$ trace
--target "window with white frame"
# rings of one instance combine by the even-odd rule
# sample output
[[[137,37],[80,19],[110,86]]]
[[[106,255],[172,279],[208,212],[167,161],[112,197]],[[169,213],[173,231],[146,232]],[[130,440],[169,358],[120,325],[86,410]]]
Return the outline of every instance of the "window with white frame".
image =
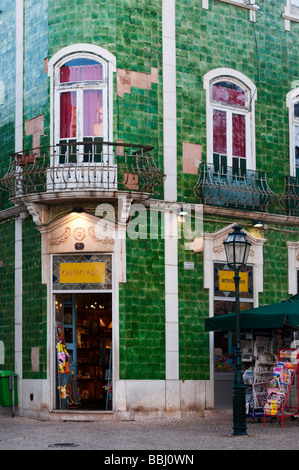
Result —
[[[244,9],[248,9],[250,12],[250,21],[255,22],[256,20],[256,11],[259,11],[259,7],[255,2],[255,0],[219,0],[219,1],[230,4],[235,5]],[[209,0],[202,0],[202,8],[209,10]]]
[[[298,96],[298,100],[294,105],[294,146],[295,166],[296,176],[299,177],[299,98]]]
[[[286,243],[288,250],[288,293],[292,295],[299,293],[299,241],[295,242],[287,241]]]
[[[102,143],[112,140],[113,116],[112,74],[115,70],[115,58],[107,51],[96,46],[83,44],[70,46],[58,52],[49,62],[49,74],[51,78],[51,116],[52,124],[51,128],[52,144],[59,147],[59,164],[75,163],[102,162]]]
[[[286,0],[286,3],[285,10],[282,16],[284,18],[285,22],[285,29],[286,31],[290,31],[290,22],[292,21],[299,22],[299,0]]]
[[[254,120],[254,110],[255,88],[251,81],[246,80],[247,82],[241,80],[240,74],[230,71],[230,74],[219,74],[215,71],[207,74],[204,78],[204,83],[207,93],[207,146],[208,152],[207,157],[208,163],[212,163],[223,171],[230,166],[234,171],[243,172],[247,169],[255,169],[255,143]]]
[[[299,177],[299,88],[297,88],[288,93],[287,98],[287,106],[289,109],[289,132],[290,154],[290,170],[291,176]]]
[[[59,124],[56,129],[56,142],[60,144],[60,163],[73,162],[77,159],[77,155],[73,150],[72,144],[79,142],[84,142],[83,153],[79,154],[84,162],[90,161],[91,158],[97,161],[100,157],[100,143],[107,140],[107,76],[105,63],[86,56],[81,56],[65,61],[57,67],[56,74],[57,84],[56,91],[57,107],[59,110],[57,114]]]

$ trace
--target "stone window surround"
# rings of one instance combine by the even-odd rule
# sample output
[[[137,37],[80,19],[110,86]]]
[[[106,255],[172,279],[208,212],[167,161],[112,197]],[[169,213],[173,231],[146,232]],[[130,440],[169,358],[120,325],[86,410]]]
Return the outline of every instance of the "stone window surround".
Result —
[[[235,222],[225,227],[214,233],[203,233],[204,245],[204,288],[209,290],[209,315],[211,318],[214,314],[214,262],[222,262],[226,263],[226,257],[223,242],[236,224]],[[252,245],[249,253],[248,264],[253,265],[253,275],[254,283],[253,287],[254,297],[253,296],[254,307],[258,306],[259,293],[263,291],[263,246],[266,241],[266,239],[255,237],[244,229],[243,230]],[[214,381],[214,338],[213,333],[210,333],[210,367],[211,381]]]
[[[286,0],[286,4],[284,14],[283,12],[282,17],[285,21],[285,29],[286,31],[290,31],[290,27],[291,21],[298,22],[299,22],[299,8],[293,7],[292,8],[291,0]]]
[[[286,242],[288,249],[288,286],[289,294],[294,295],[298,293],[297,290],[297,272],[299,269],[299,241],[297,242],[293,242],[287,241],[289,242]]]
[[[282,17],[285,22],[285,31],[290,31],[290,27],[291,21],[295,22],[299,22],[299,8],[292,7],[291,0],[286,0],[286,4],[284,14],[283,12]],[[250,10],[250,21],[255,22],[256,20],[256,11],[259,11],[259,7],[254,0],[251,3],[244,0],[216,0]],[[202,0],[202,8],[208,10],[209,8],[209,0]]]
[[[55,100],[56,86],[55,73],[58,67],[64,62],[76,56],[83,56],[90,57],[92,56],[101,61],[107,66],[107,85],[108,89],[107,102],[107,107],[109,111],[107,132],[108,140],[113,141],[113,75],[116,71],[116,57],[108,51],[101,47],[90,44],[81,43],[79,44],[73,44],[58,51],[48,62],[48,74],[50,78],[50,139],[51,145],[55,145],[55,134],[54,130],[55,114],[55,105],[54,107]]]
[[[223,67],[221,68],[214,69],[206,73],[203,78],[204,89],[206,90],[206,111],[207,133],[207,157],[208,163],[212,163],[212,153],[213,155],[212,146],[212,123],[211,112],[212,108],[211,95],[211,84],[217,79],[225,78],[227,80],[241,84],[250,92],[250,107],[251,105],[249,124],[247,127],[246,136],[246,140],[250,142],[250,149],[248,154],[252,160],[247,160],[247,165],[249,169],[256,170],[256,159],[255,136],[255,101],[257,97],[257,90],[253,82],[249,78],[239,71],[232,69]]]
[[[253,3],[246,2],[242,0],[216,0],[226,3],[237,6],[242,8],[247,9],[250,11],[250,21],[255,22],[256,20],[256,11],[259,11],[259,7],[255,2],[254,0],[251,2]],[[202,0],[202,8],[203,8],[207,10],[209,9],[209,1],[211,0]]]
[[[294,104],[299,101],[299,87],[295,88],[288,93],[286,97],[286,105],[289,110],[289,141],[290,163],[290,176],[296,176],[295,155],[295,150],[294,143],[295,139],[294,130]],[[298,119],[296,119],[297,124]]]
[[[213,315],[213,300],[214,296],[213,291],[214,287],[213,272],[213,268],[214,262],[222,262],[226,263],[226,257],[223,242],[236,224],[237,223],[233,223],[214,233],[205,233],[203,234],[205,250],[204,251],[204,288],[211,290],[210,301],[210,315]],[[254,306],[258,306],[258,294],[263,291],[263,246],[266,241],[264,238],[257,238],[248,232],[243,227],[243,231],[245,232],[248,239],[252,245],[248,259],[248,264],[252,264],[254,267]]]

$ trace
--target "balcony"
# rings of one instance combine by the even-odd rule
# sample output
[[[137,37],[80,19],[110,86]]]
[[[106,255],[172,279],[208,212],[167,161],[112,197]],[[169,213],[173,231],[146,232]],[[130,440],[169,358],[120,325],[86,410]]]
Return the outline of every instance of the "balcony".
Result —
[[[284,180],[285,180],[284,192],[279,201],[282,208],[287,215],[299,217],[299,178],[292,176],[285,176]]]
[[[268,206],[272,204],[278,199],[269,187],[267,181],[266,174],[252,170],[238,169],[220,165],[206,164],[200,165],[200,174],[197,182],[194,188],[194,192],[197,198],[199,198],[203,204],[207,205],[245,210],[258,211],[266,211]]]
[[[50,147],[46,147],[12,154],[8,171],[0,181],[1,189],[9,191],[9,198],[16,202],[30,196],[38,199],[49,200],[59,198],[69,199],[79,196],[83,198],[99,196],[104,194],[115,198],[117,192],[122,191],[133,193],[144,198],[153,196],[163,190],[164,175],[157,167],[153,158],[153,147],[147,146],[118,143],[87,141],[81,142],[73,141]]]

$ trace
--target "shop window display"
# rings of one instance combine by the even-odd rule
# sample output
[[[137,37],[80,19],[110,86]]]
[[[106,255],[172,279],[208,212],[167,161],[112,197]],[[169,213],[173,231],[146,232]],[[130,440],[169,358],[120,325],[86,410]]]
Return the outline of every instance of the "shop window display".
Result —
[[[111,293],[68,293],[66,294],[56,294],[55,298],[56,314],[57,379],[56,409],[67,409],[71,408],[97,410],[112,410],[112,316]]]

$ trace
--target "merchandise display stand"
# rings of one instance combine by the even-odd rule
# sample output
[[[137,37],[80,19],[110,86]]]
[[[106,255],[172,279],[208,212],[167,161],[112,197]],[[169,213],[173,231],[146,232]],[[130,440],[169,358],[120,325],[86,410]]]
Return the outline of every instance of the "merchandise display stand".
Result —
[[[245,385],[247,386],[246,403],[246,416],[254,418],[263,418],[263,407],[270,381],[273,375],[272,370],[277,361],[277,356],[273,352],[273,340],[266,337],[258,336],[254,339],[252,331],[251,337],[252,336],[251,340],[242,341],[242,360],[244,368],[246,369],[243,376]]]
[[[253,392],[254,410],[260,410],[260,416],[264,415],[263,414],[263,406],[267,395],[267,391],[269,383],[273,376],[272,369],[275,364],[277,360],[277,355],[275,358],[273,351],[273,340],[260,336],[256,338],[254,346],[254,354],[255,360],[254,369]]]
[[[253,337],[251,333],[251,339],[241,340],[242,356],[242,361],[243,367],[245,371],[243,375],[244,384],[246,385],[246,415],[248,416],[255,417],[255,413],[254,406],[252,388],[253,388],[254,372],[253,372],[254,354],[253,356],[254,346]]]
[[[69,400],[69,394],[67,393],[69,384],[70,370],[69,355],[66,347],[63,328],[57,321],[56,328],[56,339],[57,359],[58,385],[60,409],[66,408]]]
[[[298,373],[298,354],[294,355],[294,349],[281,349],[279,352],[279,359],[276,366],[273,368],[271,382],[270,380],[264,407],[264,427],[265,425],[267,416],[279,418],[283,429],[284,417],[292,417],[299,416],[299,404]],[[292,387],[297,387],[297,395],[294,406],[290,403]]]

